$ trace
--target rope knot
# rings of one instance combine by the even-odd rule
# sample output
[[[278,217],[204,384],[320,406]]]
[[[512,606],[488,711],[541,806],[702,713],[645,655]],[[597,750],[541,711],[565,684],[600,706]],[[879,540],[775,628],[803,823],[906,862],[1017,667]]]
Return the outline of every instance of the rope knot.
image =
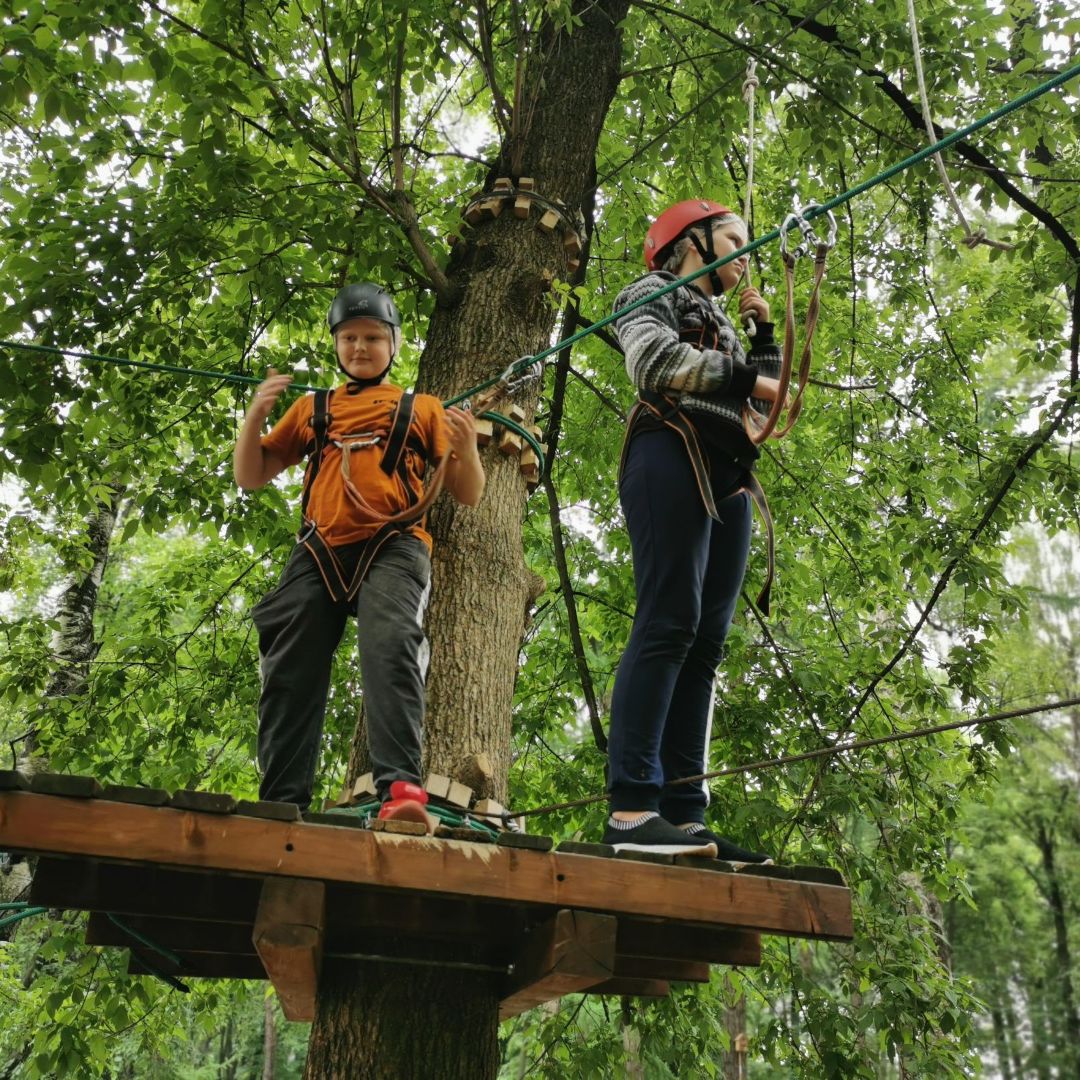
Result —
[[[746,76],[742,85],[742,94],[744,101],[749,102],[760,85],[760,83],[756,75],[756,61],[752,59],[748,61]]]

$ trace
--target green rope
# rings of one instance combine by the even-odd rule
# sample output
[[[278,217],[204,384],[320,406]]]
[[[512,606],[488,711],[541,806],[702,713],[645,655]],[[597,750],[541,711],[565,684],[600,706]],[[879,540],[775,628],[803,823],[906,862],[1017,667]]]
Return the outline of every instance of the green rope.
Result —
[[[30,906],[29,901],[15,901],[13,902],[8,902],[0,903],[0,910],[21,910]]]
[[[47,912],[47,908],[43,907],[30,907],[6,917],[0,920],[0,930],[13,925],[24,919]]]
[[[1022,95],[1007,102],[991,112],[828,201],[803,212],[804,221],[809,222],[831,211],[988,125],[1080,75],[1080,62]],[[736,251],[717,259],[595,322],[537,354],[523,357],[495,376],[446,401],[443,405],[453,405],[467,397],[496,385],[499,381],[557,353],[643,306],[779,238],[782,229],[775,228]],[[262,378],[201,369],[186,368],[100,355],[84,351],[0,340],[0,346],[28,351],[77,356],[85,360],[110,363],[169,373],[211,378],[227,382],[258,385]],[[300,384],[290,384],[290,388],[308,393],[316,388]],[[512,428],[530,441],[539,454],[536,443],[519,428]],[[500,418],[498,422],[510,427],[510,422]]]
[[[109,920],[122,931],[139,943],[178,967],[182,967],[182,959],[175,953],[158,944],[151,939],[132,928],[112,913],[106,913]],[[191,989],[179,979],[162,971],[144,957],[140,959],[153,976],[164,982],[174,989],[187,994]]]
[[[0,339],[0,347],[14,348],[25,351],[65,356],[70,355],[92,362],[100,362],[158,372],[208,378],[243,385],[259,385],[265,380],[261,377],[203,369],[190,368],[98,354],[82,350],[63,348]],[[305,392],[312,392],[318,388],[298,383],[289,383],[289,389]]]

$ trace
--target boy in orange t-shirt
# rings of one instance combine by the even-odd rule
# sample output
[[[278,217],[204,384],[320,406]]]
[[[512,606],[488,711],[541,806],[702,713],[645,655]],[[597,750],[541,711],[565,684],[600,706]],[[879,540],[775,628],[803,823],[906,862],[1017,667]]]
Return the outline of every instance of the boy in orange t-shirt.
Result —
[[[356,615],[368,735],[376,787],[383,804],[381,815],[431,822],[422,807],[427,798],[419,781],[428,645],[421,625],[430,592],[432,541],[421,516],[408,514],[422,497],[425,468],[449,455],[442,483],[462,505],[476,506],[486,483],[478,453],[473,415],[422,393],[403,400],[402,390],[386,381],[400,342],[401,320],[395,304],[382,287],[366,283],[345,286],[330,305],[328,320],[339,365],[348,381],[322,397],[312,393],[294,402],[267,436],[260,435],[263,424],[291,378],[274,372],[256,389],[234,449],[234,477],[243,489],[261,488],[286,468],[308,459],[303,502],[304,527],[278,584],[252,611],[259,638],[262,685],[259,707],[258,758],[262,774],[259,798],[310,806],[333,656],[350,614]],[[390,444],[395,461],[386,463]]]

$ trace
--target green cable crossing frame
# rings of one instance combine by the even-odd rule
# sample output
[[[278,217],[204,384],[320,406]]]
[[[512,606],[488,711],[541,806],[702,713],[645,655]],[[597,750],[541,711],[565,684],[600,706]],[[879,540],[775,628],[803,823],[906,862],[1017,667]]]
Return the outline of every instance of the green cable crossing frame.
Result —
[[[1076,63],[1038,86],[855,186],[825,202],[808,208],[800,214],[804,222],[809,223],[926,159],[1080,75],[1080,63]],[[642,306],[780,238],[783,226],[762,235],[736,251],[720,258],[587,326],[535,355],[525,356],[510,365],[501,373],[443,402],[444,406],[455,405],[513,375],[558,353]],[[75,350],[0,339],[0,346],[24,351],[75,356],[88,361],[109,363],[167,373],[207,378],[244,385],[260,384],[261,378],[232,373],[139,361]],[[541,446],[532,434],[506,417],[494,412],[481,414],[508,428],[525,439],[538,455],[541,476],[546,466]],[[317,389],[306,385],[290,383],[289,389],[307,392]]]

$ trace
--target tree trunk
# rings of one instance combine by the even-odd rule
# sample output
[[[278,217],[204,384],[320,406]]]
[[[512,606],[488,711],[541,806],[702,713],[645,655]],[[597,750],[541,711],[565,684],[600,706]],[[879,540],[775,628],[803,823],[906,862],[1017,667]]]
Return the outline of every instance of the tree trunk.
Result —
[[[1008,1045],[1007,1036],[1003,1012],[999,1004],[995,1004],[990,1011],[993,1028],[995,1049],[1001,1080],[1013,1080]]]
[[[745,1029],[746,1023],[746,1008],[745,995],[740,994],[737,998],[730,979],[725,978],[725,988],[724,1025],[729,1037],[729,1048],[721,1054],[721,1061],[724,1080],[746,1080],[748,1073],[748,1040]]]
[[[426,622],[431,645],[425,756],[428,769],[456,777],[469,774],[476,754],[488,757],[496,797],[505,800],[510,754],[511,710],[520,643],[527,613],[542,584],[524,565],[521,520],[526,491],[517,461],[489,450],[484,457],[488,488],[478,509],[463,509],[444,496],[430,515],[435,544],[432,602]],[[491,980],[446,969],[365,964],[327,966],[321,979],[305,1077],[313,1079],[334,1076],[482,1080],[496,1075],[498,986]],[[454,248],[447,272],[453,299],[442,298],[432,317],[420,366],[419,389],[445,398],[497,374],[511,361],[547,346],[557,312],[549,287],[552,277],[570,277],[562,238],[508,212],[477,224]],[[597,144],[620,72],[621,37],[618,25],[628,11],[628,0],[576,0],[572,8],[581,21],[569,35],[545,23],[528,55],[515,136],[504,143],[496,176],[532,176],[538,193],[574,208],[591,203]],[[531,415],[538,395],[536,388],[520,403]]]
[[[274,1080],[277,1039],[276,1019],[273,998],[267,996],[264,1000],[264,1027],[262,1080]]]
[[[495,1077],[500,1063],[497,1035],[498,989],[495,979],[453,969],[364,962],[344,963],[327,961],[322,972],[305,1073],[309,1080],[343,1077],[359,1080],[393,1077],[397,1080],[444,1080]]]
[[[1073,986],[1071,950],[1068,935],[1068,915],[1056,863],[1056,847],[1054,837],[1044,821],[1040,821],[1035,831],[1035,841],[1040,851],[1043,872],[1046,880],[1046,897],[1050,908],[1054,928],[1055,950],[1058,971],[1056,982],[1060,989],[1060,1007],[1065,1029],[1065,1037],[1062,1041],[1062,1068],[1071,1075],[1080,1076],[1080,1017],[1078,1013]]]

